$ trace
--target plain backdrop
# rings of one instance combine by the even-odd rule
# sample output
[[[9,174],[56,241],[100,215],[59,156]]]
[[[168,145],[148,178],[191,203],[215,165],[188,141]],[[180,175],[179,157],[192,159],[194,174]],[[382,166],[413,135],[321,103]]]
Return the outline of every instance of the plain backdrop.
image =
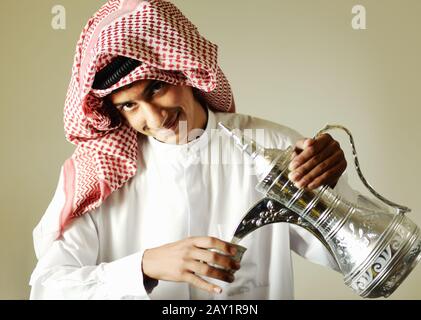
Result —
[[[410,218],[421,226],[420,183],[420,122],[421,116],[420,59],[421,1],[417,0],[261,0],[257,1],[241,0],[178,0],[173,2],[196,24],[203,35],[219,46],[219,62],[231,83],[236,99],[237,111],[289,125],[309,137],[327,123],[339,123],[353,131],[364,174],[377,191],[391,200],[413,208]],[[55,190],[61,164],[72,154],[73,146],[65,141],[63,129],[63,107],[77,40],[86,21],[106,1],[86,0],[19,0],[0,1],[0,33],[2,44],[0,52],[1,132],[0,299],[27,299],[29,295],[28,281],[36,262],[32,241],[32,231],[47,207]],[[313,264],[294,255],[296,299],[359,299],[343,282],[341,274]],[[390,299],[420,299],[421,267],[417,267]],[[354,30],[351,25],[353,5],[362,4],[367,9],[367,30]],[[58,4],[66,8],[66,30],[54,30],[51,26],[53,6]],[[348,157],[349,163],[347,172],[354,188],[364,191],[351,162],[352,158]],[[350,151],[344,133],[334,132],[348,156]]]

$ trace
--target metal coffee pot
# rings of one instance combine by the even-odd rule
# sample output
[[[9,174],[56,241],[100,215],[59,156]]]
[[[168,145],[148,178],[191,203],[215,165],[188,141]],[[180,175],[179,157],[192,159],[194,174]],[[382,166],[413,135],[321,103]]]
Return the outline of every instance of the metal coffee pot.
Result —
[[[267,224],[281,222],[293,223],[306,229],[319,239],[333,256],[344,278],[344,282],[360,296],[370,298],[387,297],[396,290],[421,259],[421,237],[420,228],[404,215],[411,210],[396,204],[384,198],[371,187],[361,173],[352,135],[347,129],[341,126],[327,126],[318,132],[317,136],[331,129],[343,129],[349,136],[357,171],[361,180],[374,196],[395,209],[396,213],[389,211],[386,207],[377,205],[361,195],[361,199],[366,199],[366,205],[358,206],[343,199],[328,186],[322,186],[316,189],[297,188],[288,178],[288,168],[293,151],[292,146],[284,150],[264,148],[237,130],[231,130],[219,122],[219,127],[231,137],[237,147],[251,158],[255,166],[258,182],[256,189],[264,194],[264,198],[252,207],[243,218],[234,234],[232,242],[237,243],[248,234]]]

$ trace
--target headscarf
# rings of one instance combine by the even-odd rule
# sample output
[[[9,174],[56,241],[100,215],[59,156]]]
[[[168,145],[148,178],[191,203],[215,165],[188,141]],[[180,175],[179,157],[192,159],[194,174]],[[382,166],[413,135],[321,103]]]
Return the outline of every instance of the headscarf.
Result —
[[[234,112],[235,108],[232,92],[229,83],[217,63],[217,46],[200,35],[197,28],[171,3],[163,0],[110,0],[95,13],[83,30],[77,45],[71,79],[66,98],[64,113],[64,119],[66,138],[76,146],[75,153],[63,164],[64,184],[66,199],[60,218],[60,236],[73,219],[97,208],[111,193],[119,188],[137,173],[138,141],[138,133],[125,122],[113,126],[102,99],[113,91],[138,80],[151,79],[163,81],[175,85],[186,85],[197,88],[209,107],[217,111]],[[141,64],[115,84],[104,90],[91,89],[95,75],[118,56],[127,57],[141,61]]]

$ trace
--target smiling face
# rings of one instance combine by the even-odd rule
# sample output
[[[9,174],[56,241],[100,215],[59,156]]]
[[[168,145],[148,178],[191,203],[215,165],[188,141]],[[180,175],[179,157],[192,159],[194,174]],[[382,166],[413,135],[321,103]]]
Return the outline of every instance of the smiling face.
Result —
[[[165,143],[180,143],[187,142],[187,136],[190,131],[194,129],[204,129],[207,122],[206,112],[198,100],[194,96],[192,87],[186,86],[177,86],[156,80],[142,80],[133,83],[114,92],[107,97],[111,105],[116,108],[133,128],[144,135],[151,136]],[[179,130],[185,127],[187,127],[187,130]]]

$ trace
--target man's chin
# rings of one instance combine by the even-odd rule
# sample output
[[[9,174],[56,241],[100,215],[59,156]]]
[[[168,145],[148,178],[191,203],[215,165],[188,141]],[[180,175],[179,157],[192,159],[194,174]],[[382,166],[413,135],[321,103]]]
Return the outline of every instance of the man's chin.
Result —
[[[186,123],[180,122],[178,125],[174,126],[176,130],[172,129],[161,129],[154,131],[149,132],[149,135],[153,136],[156,139],[164,143],[175,144],[186,144],[188,141],[188,132]],[[179,125],[182,124],[181,126]]]
[[[187,143],[187,137],[186,137],[178,132],[171,132],[173,133],[158,134],[154,136],[154,138],[164,143],[171,144],[183,144]]]
[[[173,135],[175,136],[167,137],[169,136],[163,137],[154,137],[158,140],[163,143],[170,144],[177,144],[177,135]]]

